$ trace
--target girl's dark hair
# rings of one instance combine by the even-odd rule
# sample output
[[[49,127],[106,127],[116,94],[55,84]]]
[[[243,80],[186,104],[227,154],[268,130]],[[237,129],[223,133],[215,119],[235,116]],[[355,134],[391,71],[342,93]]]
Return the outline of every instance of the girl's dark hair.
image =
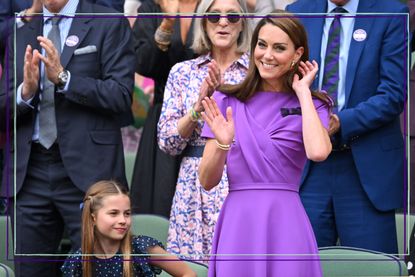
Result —
[[[250,58],[249,68],[245,79],[242,83],[235,85],[222,85],[217,89],[226,94],[230,94],[234,96],[240,101],[244,102],[251,98],[256,92],[261,90],[262,83],[262,79],[255,64],[255,60],[254,53],[261,28],[267,24],[271,24],[279,28],[287,34],[294,44],[295,49],[302,47],[304,48],[304,52],[299,61],[309,61],[309,50],[305,28],[302,24],[294,15],[281,10],[276,10],[272,13],[281,13],[277,16],[272,16],[270,15],[261,19],[258,23],[253,33],[251,41]],[[299,60],[298,62],[294,66],[292,70],[288,71],[284,78],[285,87],[289,90],[290,93],[294,93],[292,88],[293,78],[295,74],[298,74],[301,79],[302,75],[298,69]],[[328,104],[331,103],[330,98],[324,93],[312,91],[312,95]]]

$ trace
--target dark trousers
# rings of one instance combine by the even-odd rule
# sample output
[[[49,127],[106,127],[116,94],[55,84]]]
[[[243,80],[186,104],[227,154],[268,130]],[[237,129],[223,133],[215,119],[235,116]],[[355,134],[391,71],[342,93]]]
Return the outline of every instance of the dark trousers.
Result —
[[[410,172],[410,182],[408,185],[410,188],[410,212],[415,215],[415,137],[410,137]],[[406,256],[405,258],[407,262],[411,262],[414,266],[415,262],[415,228],[413,228],[409,238],[410,238],[409,252],[410,250],[409,256]],[[408,268],[409,275],[415,275],[415,266],[410,267],[412,268]]]
[[[16,196],[15,223],[16,244],[15,267],[16,276],[60,276],[57,260],[63,257],[54,256],[46,256],[41,254],[56,254],[65,227],[71,241],[73,249],[79,249],[81,242],[81,215],[80,206],[84,193],[73,184],[67,174],[61,159],[58,146],[54,145],[48,151],[38,144],[33,143],[26,177],[22,188]],[[24,254],[35,254],[33,256]]]
[[[410,162],[409,166],[410,176],[410,180],[408,184],[407,184],[410,189],[410,213],[415,214],[415,137],[411,136],[410,139],[409,149],[410,153]]]
[[[1,196],[0,198],[0,215],[4,215],[6,212],[6,201]],[[4,159],[3,154],[3,150],[4,149],[0,148],[0,182],[1,184],[2,176]]]
[[[395,217],[395,210],[385,212],[377,210],[370,201],[360,182],[356,167],[350,150],[331,153],[325,162],[311,163],[308,175],[303,184],[300,192],[301,198],[313,228],[319,247],[334,246],[339,238],[341,246],[358,247],[393,254],[398,253]]]

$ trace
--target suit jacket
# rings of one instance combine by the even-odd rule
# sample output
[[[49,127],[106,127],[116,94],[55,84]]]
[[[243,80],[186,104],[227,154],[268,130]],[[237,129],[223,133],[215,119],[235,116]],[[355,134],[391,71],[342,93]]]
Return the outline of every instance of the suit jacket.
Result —
[[[5,43],[7,36],[13,32],[13,25],[15,13],[18,13],[26,9],[31,7],[33,0],[2,0],[0,3],[0,63],[2,63],[5,49]],[[110,7],[117,11],[111,11],[112,13],[116,12],[123,12],[124,0],[88,0],[89,2],[105,6]],[[86,1],[82,0],[80,1]]]
[[[355,22],[353,30],[363,29],[367,35],[365,40],[359,41],[352,38],[349,53],[346,75],[346,86],[345,90],[346,98],[344,109],[338,112],[341,126],[340,134],[342,142],[350,144],[352,153],[361,183],[369,198],[376,208],[384,211],[402,207],[404,196],[403,190],[404,178],[404,144],[399,121],[399,115],[403,110],[405,95],[404,96],[407,69],[406,16],[357,16]],[[302,19],[308,33],[310,52],[310,60],[314,59],[320,64],[321,41],[325,17],[306,17]],[[359,0],[358,13],[407,13],[409,9],[405,5],[397,1],[385,0]],[[288,11],[303,13],[325,13],[327,9],[327,0],[300,0],[287,7]],[[303,175],[303,181],[309,172],[309,163],[307,163]],[[313,88],[317,87],[316,81]]]
[[[0,33],[2,37],[6,34],[6,22],[10,17],[14,17],[15,13],[17,13],[21,11],[30,7],[31,7],[32,3],[33,0],[5,0],[0,2]]]
[[[5,49],[7,36],[13,31],[13,18],[15,14],[25,9],[30,7],[32,4],[32,0],[4,0],[0,2],[0,63],[3,64],[3,60]]]
[[[415,136],[415,94],[414,96],[415,90],[415,66],[414,66],[411,71],[410,76],[410,90],[411,96],[408,103],[410,111],[409,110],[410,116],[410,121],[409,134],[413,139]],[[407,4],[408,4],[409,9],[410,13],[410,30],[412,33],[412,47],[411,51],[415,51],[415,0],[408,0]],[[412,157],[412,159],[415,159],[415,157]]]
[[[55,105],[58,136],[57,141],[62,159],[64,165],[70,178],[77,187],[84,191],[95,181],[103,179],[115,179],[127,185],[125,178],[123,148],[118,118],[120,114],[130,111],[131,107],[134,77],[135,61],[131,31],[126,18],[96,18],[89,16],[79,16],[74,18],[68,35],[73,41],[80,40],[75,46],[71,47],[65,44],[61,57],[61,65],[72,73],[68,89],[65,93],[55,93]],[[31,103],[36,108],[32,109],[23,104],[16,107],[16,149],[10,149],[12,155],[16,153],[16,193],[19,192],[26,174],[31,148],[31,139],[33,132],[39,97],[39,90]],[[16,45],[16,86],[23,82],[23,63],[25,47],[29,44],[40,50],[40,46],[35,37],[43,33],[43,18],[37,18],[17,30]],[[2,83],[3,88],[0,92],[0,116],[6,116],[6,112],[14,107],[13,57],[11,57],[8,74],[4,74],[8,87]],[[95,14],[112,12],[107,8],[81,1],[77,8],[77,13]],[[87,53],[75,54],[75,50],[83,48],[89,46],[95,46],[96,51]],[[12,161],[5,166],[9,176],[13,176]],[[6,194],[7,187],[3,185],[1,194],[11,196],[13,192],[11,188]]]

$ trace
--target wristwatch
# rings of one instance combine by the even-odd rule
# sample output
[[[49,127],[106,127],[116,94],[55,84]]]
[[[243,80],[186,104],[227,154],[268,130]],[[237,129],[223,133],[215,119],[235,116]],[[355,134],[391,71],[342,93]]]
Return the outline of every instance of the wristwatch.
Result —
[[[58,82],[57,86],[59,90],[63,90],[68,82],[69,74],[68,70],[62,70],[58,75]]]

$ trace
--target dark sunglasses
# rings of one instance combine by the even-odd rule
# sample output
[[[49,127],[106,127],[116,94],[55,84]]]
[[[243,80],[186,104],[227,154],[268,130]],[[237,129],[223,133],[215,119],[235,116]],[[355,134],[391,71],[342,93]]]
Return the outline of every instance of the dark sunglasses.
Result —
[[[212,23],[218,23],[220,20],[220,18],[225,18],[229,21],[228,22],[233,24],[237,23],[240,19],[241,18],[240,14],[236,13],[232,13],[222,14],[224,15],[217,13],[211,13],[206,16],[208,21]]]

